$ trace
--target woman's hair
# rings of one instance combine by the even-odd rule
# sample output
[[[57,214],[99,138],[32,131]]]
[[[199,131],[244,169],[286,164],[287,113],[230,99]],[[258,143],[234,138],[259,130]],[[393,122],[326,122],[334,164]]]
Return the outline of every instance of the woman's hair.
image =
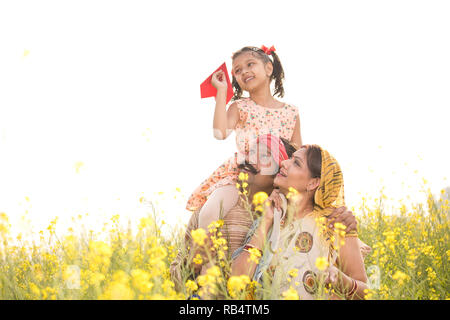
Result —
[[[256,47],[246,46],[241,49],[233,54],[232,59],[233,60],[241,54],[245,52],[251,52],[253,56],[261,60],[265,64],[270,62],[273,66],[273,71],[270,80],[275,80],[275,90],[273,96],[277,95],[282,98],[284,95],[283,81],[284,79],[284,71],[279,58],[275,51],[270,54],[273,58],[273,62],[270,58],[262,49]],[[234,88],[234,95],[232,99],[233,101],[242,98],[242,90],[239,85],[235,77],[233,75],[232,80],[232,84]]]
[[[290,143],[290,141],[282,137],[280,137],[281,141],[282,141],[287,153],[287,154],[290,159],[297,149],[294,145]],[[255,175],[259,173],[258,172],[254,166],[247,160],[245,160],[245,162],[241,164],[237,165],[240,170],[246,169]]]
[[[320,178],[321,176],[322,158],[321,152],[321,148],[317,145],[307,145],[302,147],[307,149],[306,150],[306,155],[307,166],[310,172],[311,177],[314,178]]]

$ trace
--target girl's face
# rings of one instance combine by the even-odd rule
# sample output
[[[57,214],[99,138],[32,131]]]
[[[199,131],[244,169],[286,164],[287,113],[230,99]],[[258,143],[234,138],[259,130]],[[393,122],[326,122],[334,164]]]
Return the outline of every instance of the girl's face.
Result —
[[[320,179],[318,178],[312,178],[310,171],[307,164],[306,153],[306,148],[301,148],[295,152],[291,158],[282,162],[281,165],[280,172],[276,176],[274,180],[274,185],[279,187],[282,192],[286,194],[289,192],[289,187],[296,189],[299,193],[303,193],[314,190],[319,185]]]
[[[262,60],[256,57],[251,51],[245,52],[239,55],[233,60],[232,69],[232,73],[242,90],[247,91],[257,88],[266,83],[270,83],[270,77],[273,71],[273,67],[271,63],[264,64]]]

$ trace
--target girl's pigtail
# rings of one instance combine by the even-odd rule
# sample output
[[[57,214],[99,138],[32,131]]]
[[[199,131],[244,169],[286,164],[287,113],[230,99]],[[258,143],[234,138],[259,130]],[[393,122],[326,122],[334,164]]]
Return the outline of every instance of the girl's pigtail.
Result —
[[[283,97],[284,95],[283,81],[284,79],[284,71],[279,58],[277,54],[275,52],[271,52],[271,54],[273,58],[273,68],[272,77],[275,81],[275,90],[273,96],[278,95],[279,97]]]
[[[232,78],[232,85],[234,89],[234,96],[232,97],[232,101],[235,101],[241,99],[242,95],[242,90],[234,76]]]

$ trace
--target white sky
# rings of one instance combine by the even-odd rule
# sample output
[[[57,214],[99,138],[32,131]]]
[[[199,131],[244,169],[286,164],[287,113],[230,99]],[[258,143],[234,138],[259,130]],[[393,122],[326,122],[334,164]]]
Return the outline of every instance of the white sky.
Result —
[[[231,53],[246,45],[275,45],[286,73],[284,101],[299,107],[303,142],[324,146],[338,159],[344,172],[347,202],[349,206],[357,205],[362,193],[377,196],[381,186],[385,185],[387,195],[397,200],[409,196],[417,200],[423,176],[435,193],[450,184],[450,159],[448,125],[450,102],[450,3],[446,1],[228,1],[1,1],[0,6],[0,210],[17,220],[27,209],[29,218],[38,226],[46,226],[53,216],[67,217],[88,212],[94,217],[119,213],[133,217],[143,212],[138,200],[141,194],[152,200],[157,192],[166,192],[158,198],[169,223],[190,217],[184,209],[185,201],[194,188],[235,151],[234,134],[224,141],[214,140],[212,132],[214,98],[200,100],[199,84],[224,61],[231,65]],[[74,165],[79,161],[84,163],[77,175]]]

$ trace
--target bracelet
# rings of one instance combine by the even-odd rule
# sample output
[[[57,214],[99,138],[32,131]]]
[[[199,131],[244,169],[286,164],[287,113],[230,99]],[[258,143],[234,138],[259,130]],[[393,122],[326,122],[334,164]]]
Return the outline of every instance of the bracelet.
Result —
[[[352,279],[352,287],[350,291],[346,294],[346,297],[350,299],[355,293],[357,289],[357,284],[356,280]]]
[[[347,233],[346,232],[345,237],[358,237],[358,235],[356,231],[354,232]]]

